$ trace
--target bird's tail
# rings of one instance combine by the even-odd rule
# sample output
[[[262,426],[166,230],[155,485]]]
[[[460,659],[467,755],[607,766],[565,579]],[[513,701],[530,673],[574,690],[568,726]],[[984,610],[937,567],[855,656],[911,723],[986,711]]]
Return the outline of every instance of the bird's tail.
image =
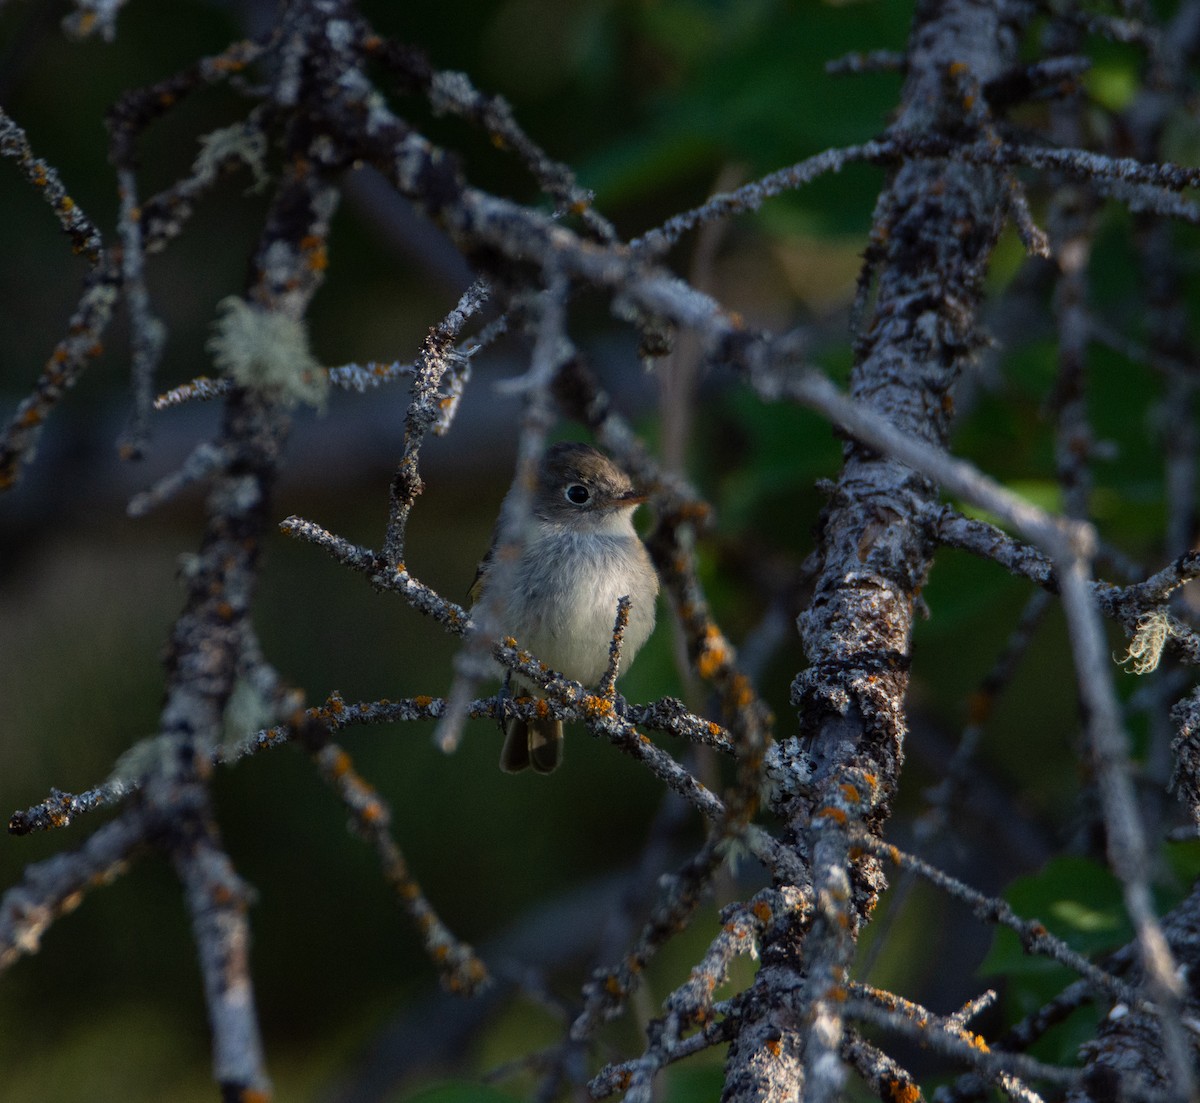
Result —
[[[500,768],[506,772],[515,773],[530,767],[536,772],[545,774],[553,771],[561,764],[563,756],[563,730],[561,721],[553,718],[535,718],[530,720],[514,719],[508,722],[500,760]]]

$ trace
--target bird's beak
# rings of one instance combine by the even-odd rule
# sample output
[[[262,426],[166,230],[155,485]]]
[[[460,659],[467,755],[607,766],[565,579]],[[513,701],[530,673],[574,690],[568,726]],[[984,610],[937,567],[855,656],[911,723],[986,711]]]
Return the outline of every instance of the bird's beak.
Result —
[[[649,495],[636,492],[631,490],[615,499],[615,503],[621,506],[635,506],[644,503],[649,499]]]

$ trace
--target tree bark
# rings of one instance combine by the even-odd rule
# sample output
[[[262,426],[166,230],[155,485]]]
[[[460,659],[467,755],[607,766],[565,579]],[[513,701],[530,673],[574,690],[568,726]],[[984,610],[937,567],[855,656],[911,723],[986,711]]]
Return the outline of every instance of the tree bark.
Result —
[[[775,809],[788,822],[788,837],[811,869],[812,923],[795,916],[777,917],[763,937],[762,962],[727,1061],[726,1103],[834,1098],[843,1085],[842,1024],[839,1010],[861,922],[871,914],[884,881],[877,863],[851,849],[854,830],[882,831],[902,763],[913,610],[929,569],[934,545],[918,519],[936,501],[937,487],[905,466],[848,441],[843,468],[820,524],[814,601],[798,621],[809,664],[792,685],[803,737],[779,746],[779,765],[797,784],[777,796]],[[980,343],[977,316],[985,270],[1000,230],[1006,203],[1004,182],[995,171],[942,161],[913,160],[894,173],[880,198],[867,267],[877,271],[876,304],[857,344],[851,387],[853,398],[885,414],[902,430],[936,445],[945,445],[952,420],[954,382]],[[986,137],[981,88],[1017,61],[1017,27],[998,4],[974,0],[919,5],[910,39],[902,109],[893,129],[907,134]]]

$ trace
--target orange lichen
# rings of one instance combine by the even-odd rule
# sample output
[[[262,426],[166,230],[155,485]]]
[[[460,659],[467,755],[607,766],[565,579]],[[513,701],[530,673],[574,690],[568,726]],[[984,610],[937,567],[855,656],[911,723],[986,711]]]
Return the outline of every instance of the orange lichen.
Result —
[[[729,660],[729,652],[720,644],[707,641],[697,659],[697,673],[706,680],[712,679]],[[710,628],[710,632],[715,633],[715,629]]]
[[[469,981],[473,983],[478,983],[487,977],[487,972],[482,962],[476,958],[472,958],[467,967],[467,974]]]
[[[768,1051],[773,1057],[778,1058],[782,1055],[782,1044],[781,1039],[773,1038],[766,1041],[766,1047]]]
[[[213,902],[220,906],[228,906],[234,899],[234,894],[228,886],[223,884],[215,884],[212,889],[211,895]]]
[[[749,679],[744,674],[736,674],[731,680],[729,690],[729,696],[734,706],[738,708],[747,708],[753,701],[754,695],[752,686]]]
[[[432,704],[433,700],[432,696],[423,695],[419,695],[413,698],[413,701],[417,708],[423,709],[427,708]]]
[[[766,923],[772,918],[772,910],[768,904],[764,901],[759,901],[753,906],[752,911],[756,918],[761,922]]]
[[[363,807],[361,813],[361,817],[363,821],[369,824],[375,824],[385,819],[385,813],[382,804],[376,800],[369,800]]]
[[[699,501],[683,503],[677,511],[678,518],[682,521],[701,522],[707,520],[711,513],[711,509],[706,503]]]
[[[335,755],[330,765],[330,771],[333,777],[339,778],[345,775],[352,767],[352,762],[348,755],[345,751],[339,750]]]
[[[861,799],[857,787],[850,783],[843,783],[838,786],[848,803],[858,803]]]
[[[546,719],[550,714],[550,710],[548,702],[543,697],[536,700],[535,710],[539,719]]]
[[[840,825],[844,825],[847,821],[847,814],[842,810],[831,806],[827,806],[815,812],[815,818],[819,819],[824,818],[832,820]]]
[[[917,1103],[922,1098],[920,1090],[915,1083],[907,1079],[895,1077],[883,1080],[881,1084],[884,1090],[883,1094],[888,1103]]]
[[[968,696],[967,709],[967,718],[969,723],[973,725],[981,725],[987,720],[992,710],[992,695],[983,691],[977,691]]]
[[[609,716],[614,713],[614,707],[611,701],[595,695],[589,695],[584,698],[583,707],[586,715],[591,718]]]
[[[620,996],[624,992],[619,977],[615,974],[611,973],[605,978],[604,987],[607,993],[613,996]]]

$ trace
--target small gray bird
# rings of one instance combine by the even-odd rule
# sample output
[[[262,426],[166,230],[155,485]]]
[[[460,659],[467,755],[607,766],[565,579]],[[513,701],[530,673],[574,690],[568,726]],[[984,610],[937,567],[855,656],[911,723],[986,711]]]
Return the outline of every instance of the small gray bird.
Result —
[[[540,460],[523,550],[510,575],[511,584],[498,609],[500,627],[543,662],[566,677],[594,688],[606,670],[619,598],[629,596],[632,604],[621,652],[622,664],[626,668],[653,629],[658,580],[647,552],[631,523],[634,511],[646,498],[636,493],[628,476],[605,456],[587,445],[563,442],[550,446]],[[542,774],[551,772],[562,763],[562,722],[552,718],[509,721],[500,761],[501,769],[513,773],[529,767]],[[511,490],[504,504],[492,545],[479,567],[470,595],[474,603],[487,591],[498,534],[513,497]],[[537,688],[517,678],[520,687],[536,694]]]

